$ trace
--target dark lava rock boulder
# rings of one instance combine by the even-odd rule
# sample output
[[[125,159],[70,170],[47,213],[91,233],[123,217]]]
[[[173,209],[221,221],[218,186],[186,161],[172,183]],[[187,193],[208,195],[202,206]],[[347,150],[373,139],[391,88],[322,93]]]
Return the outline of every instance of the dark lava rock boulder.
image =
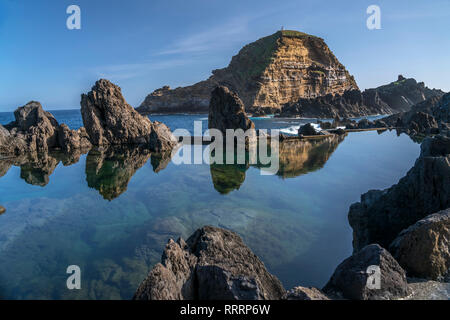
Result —
[[[154,151],[164,151],[159,148],[172,148],[178,142],[167,127],[163,127],[159,124],[153,125],[151,121],[146,117],[142,116],[124,100],[120,88],[109,81],[104,79],[99,79],[88,94],[83,94],[81,98],[81,110],[83,121],[90,138],[91,143],[96,146],[109,145],[138,145],[147,146]],[[160,149],[153,150],[155,147]]]
[[[402,231],[396,239],[392,243],[389,249],[398,262],[407,272],[409,276],[437,280],[441,280],[450,276],[450,208],[426,217],[408,228]]]
[[[231,91],[226,87],[220,86],[213,90],[209,107],[208,128],[212,129],[214,128],[219,130],[223,133],[225,133],[227,129],[241,129],[245,131],[249,129],[253,129],[255,128],[254,124],[247,116],[245,112],[245,108],[243,103],[236,93]]]
[[[431,133],[435,130],[433,129],[438,129],[438,124],[433,116],[427,113],[421,112],[416,112],[410,117],[408,127],[411,130],[413,130],[419,133]]]
[[[299,136],[310,136],[319,135],[321,134],[320,131],[315,128],[311,123],[307,123],[299,128],[298,133]]]
[[[173,135],[169,128],[163,123],[156,121],[152,122],[152,130],[150,136],[149,142],[149,146],[150,150],[157,152],[164,152],[172,149],[178,144],[177,139]]]
[[[287,291],[287,292],[283,298],[285,300],[330,300],[330,298],[328,297],[322,292],[318,289],[313,287],[308,288],[299,286]]]
[[[285,290],[278,279],[267,271],[263,263],[251,251],[237,234],[224,229],[207,226],[197,230],[185,243],[181,238],[176,242],[170,240],[165,249],[160,263],[156,265],[145,280],[140,285],[135,294],[134,299],[141,300],[191,300],[195,299],[204,300],[257,300],[261,299],[268,300],[274,300],[279,299],[285,294]]]
[[[378,243],[387,248],[401,231],[407,228],[428,215],[450,207],[450,138],[442,136],[425,139],[421,147],[421,154],[413,167],[396,185],[384,190],[371,190],[361,196],[361,202],[351,205],[348,216],[350,225],[353,229],[353,245],[355,252],[371,243]]]
[[[0,148],[2,153],[12,153],[19,154],[29,152],[46,152],[51,149],[59,147],[57,135],[58,133],[58,123],[51,113],[44,111],[40,103],[35,101],[32,101],[24,106],[18,108],[14,113],[15,121],[7,125],[0,130],[0,141],[2,145]]]
[[[92,147],[87,133],[85,128],[83,127],[77,130],[73,130],[69,128],[66,124],[60,124],[58,131],[58,136],[59,144],[64,152],[70,153],[77,149],[87,149]]]
[[[323,289],[324,292],[333,297],[357,300],[384,300],[404,297],[408,294],[408,290],[405,271],[401,267],[388,251],[376,244],[372,244],[365,247],[355,254],[343,261],[336,269],[330,280]],[[374,267],[379,268],[380,281],[379,285],[372,282],[373,278],[370,270],[374,270]]]

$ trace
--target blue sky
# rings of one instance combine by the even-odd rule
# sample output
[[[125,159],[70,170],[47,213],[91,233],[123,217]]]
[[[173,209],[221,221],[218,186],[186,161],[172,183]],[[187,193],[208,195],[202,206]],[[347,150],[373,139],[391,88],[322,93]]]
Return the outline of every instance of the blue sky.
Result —
[[[450,1],[446,0],[326,1],[210,0],[125,0],[0,0],[0,111],[11,111],[31,100],[38,100],[48,109],[79,108],[80,93],[87,92],[98,78],[105,77],[121,86],[126,99],[133,106],[138,106],[149,92],[164,85],[174,87],[188,85],[207,78],[213,69],[225,67],[243,45],[275,32],[281,28],[298,30],[322,37],[338,58],[354,76],[361,89],[378,86],[395,80],[399,73],[425,82],[428,86],[450,91],[450,36]],[[66,8],[73,3],[81,8],[81,30],[67,30],[66,25]],[[381,7],[381,30],[366,29],[367,7],[373,3]]]

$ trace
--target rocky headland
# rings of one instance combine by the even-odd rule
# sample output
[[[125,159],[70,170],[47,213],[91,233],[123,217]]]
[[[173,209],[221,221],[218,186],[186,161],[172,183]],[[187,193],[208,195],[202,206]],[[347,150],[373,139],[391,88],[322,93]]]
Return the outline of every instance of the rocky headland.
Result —
[[[329,94],[311,98],[301,98],[297,101],[285,104],[282,108],[278,116],[283,117],[326,118],[333,118],[337,117],[346,118],[383,114],[392,114],[409,111],[413,105],[435,97],[439,98],[445,93],[440,90],[430,89],[425,86],[423,82],[417,82],[414,78],[406,79],[400,75],[397,81],[372,89],[368,89],[362,92],[356,89],[346,91],[340,94]]]
[[[171,89],[167,86],[157,90],[147,96],[143,102],[137,109],[142,114],[156,113],[207,112],[212,91],[218,86],[222,85],[237,93],[244,103],[246,111],[255,114],[273,113],[281,108],[283,104],[297,101],[301,98],[312,98],[329,94],[343,94],[346,90],[358,89],[355,80],[338,60],[326,44],[323,39],[297,31],[284,30],[258,40],[243,47],[226,68],[215,70],[210,78],[190,86]]]

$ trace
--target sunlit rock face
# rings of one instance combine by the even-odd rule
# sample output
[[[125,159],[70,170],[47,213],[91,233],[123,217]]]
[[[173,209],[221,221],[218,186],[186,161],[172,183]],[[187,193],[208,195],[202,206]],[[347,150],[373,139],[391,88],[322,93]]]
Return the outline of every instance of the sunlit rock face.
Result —
[[[207,112],[212,90],[219,85],[225,85],[237,93],[244,103],[246,110],[252,112],[259,112],[263,110],[267,112],[280,109],[283,104],[296,101],[300,98],[311,98],[331,93],[336,94],[343,94],[346,90],[359,89],[354,79],[340,62],[336,58],[323,39],[297,31],[284,30],[258,40],[243,47],[226,68],[214,70],[212,76],[208,79],[190,86],[171,89],[167,86],[155,91],[148,96],[137,110],[142,113],[173,112]]]

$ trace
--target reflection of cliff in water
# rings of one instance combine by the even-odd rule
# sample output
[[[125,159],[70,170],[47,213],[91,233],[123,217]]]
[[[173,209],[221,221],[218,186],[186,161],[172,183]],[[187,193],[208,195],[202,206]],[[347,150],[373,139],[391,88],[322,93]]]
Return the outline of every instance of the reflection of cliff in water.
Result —
[[[277,174],[283,178],[293,178],[322,168],[336,149],[340,143],[344,140],[345,136],[334,135],[333,136],[315,140],[287,140],[280,143],[280,167]]]
[[[302,140],[296,139],[280,141],[279,148],[279,168],[277,175],[283,178],[293,178],[322,168],[340,143],[344,140],[345,136],[334,135],[329,137],[313,140]],[[210,164],[210,170],[211,176],[214,187],[220,194],[227,194],[234,190],[238,190],[245,181],[246,173],[247,169],[252,165],[263,170],[270,165],[262,165],[259,160],[254,164],[249,163],[247,153],[246,160],[246,164]]]

